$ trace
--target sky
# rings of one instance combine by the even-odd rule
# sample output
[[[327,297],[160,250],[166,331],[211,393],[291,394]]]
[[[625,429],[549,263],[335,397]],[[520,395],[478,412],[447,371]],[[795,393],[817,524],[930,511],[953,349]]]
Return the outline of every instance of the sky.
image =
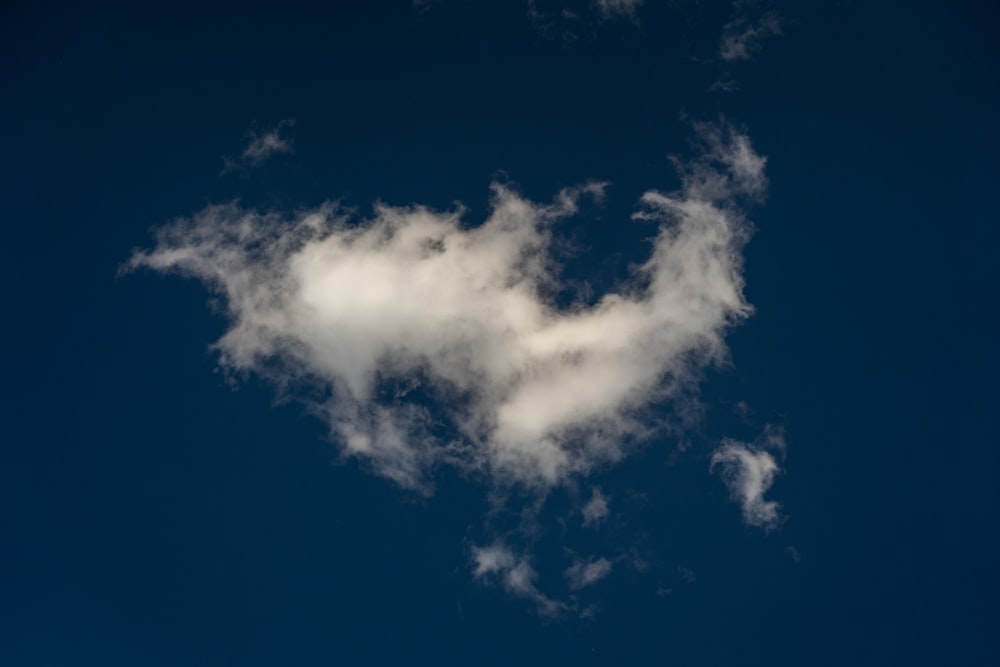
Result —
[[[987,665],[1000,663],[997,397],[997,228],[993,195],[998,174],[996,11],[986,3],[636,0],[395,0],[391,2],[178,4],[157,9],[115,2],[5,5],[0,26],[4,309],[5,358],[0,406],[0,663],[13,666],[526,665]]]

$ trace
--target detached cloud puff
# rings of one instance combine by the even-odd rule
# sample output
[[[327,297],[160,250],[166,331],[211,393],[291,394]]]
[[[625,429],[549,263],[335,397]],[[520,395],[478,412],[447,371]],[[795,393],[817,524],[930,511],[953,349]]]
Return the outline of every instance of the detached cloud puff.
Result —
[[[779,465],[767,448],[784,452],[784,441],[780,432],[769,429],[759,447],[732,440],[726,440],[714,453],[711,460],[711,470],[718,469],[734,500],[740,504],[745,523],[768,531],[779,526],[782,520],[779,503],[763,499],[765,494],[773,484],[776,475],[780,473]]]
[[[678,193],[646,192],[634,217],[659,223],[651,254],[627,282],[591,306],[557,307],[558,267],[549,254],[555,222],[577,212],[581,198],[601,198],[606,185],[595,182],[560,192],[551,203],[535,204],[500,183],[492,186],[492,212],[480,226],[465,224],[462,210],[439,212],[420,206],[376,205],[373,217],[358,222],[335,203],[290,215],[244,209],[235,204],[213,206],[157,230],[155,248],[135,253],[127,266],[195,277],[222,298],[231,326],[214,347],[225,370],[263,375],[283,391],[292,391],[326,422],[342,453],[368,461],[373,470],[406,488],[430,493],[434,467],[449,464],[500,487],[520,486],[540,492],[626,456],[632,442],[649,434],[642,418],[645,406],[690,392],[702,368],[725,355],[724,333],[751,311],[742,294],[741,251],[749,227],[736,204],[763,195],[765,160],[754,152],[747,137],[729,128],[700,125],[703,155],[681,168],[682,186]]]
[[[613,567],[612,562],[606,558],[602,557],[589,560],[581,560],[574,563],[564,572],[571,589],[578,590],[596,583],[610,574]]]
[[[556,600],[542,592],[536,584],[538,576],[529,556],[517,554],[502,540],[484,547],[473,547],[472,553],[473,576],[478,581],[499,585],[510,595],[527,600],[535,605],[539,614],[546,616],[558,616],[566,613],[577,612],[587,614],[590,610],[581,607],[573,595],[569,601]],[[575,592],[592,585],[608,576],[613,568],[613,563],[605,557],[586,559],[576,559],[563,573],[570,590]]]
[[[592,526],[597,527],[609,515],[609,506],[608,499],[602,492],[600,488],[594,487],[591,499],[582,507],[583,525],[586,527]]]
[[[286,136],[288,128],[294,127],[294,119],[287,119],[282,121],[273,129],[262,134],[253,128],[249,134],[249,141],[238,159],[225,158],[225,172],[231,171],[239,167],[255,167],[259,166],[273,155],[279,153],[291,153],[293,149],[292,139]]]
[[[730,62],[749,59],[760,50],[762,42],[769,37],[782,35],[782,23],[778,14],[773,11],[768,11],[756,16],[751,16],[749,9],[755,3],[751,2],[736,2],[736,15],[730,21],[725,24],[719,46],[719,56],[725,61]]]
[[[552,599],[541,592],[535,584],[537,574],[527,557],[518,556],[501,541],[488,546],[473,549],[474,577],[478,580],[488,582],[499,582],[509,594],[529,600],[535,604],[540,615],[557,616],[570,609],[568,604]]]

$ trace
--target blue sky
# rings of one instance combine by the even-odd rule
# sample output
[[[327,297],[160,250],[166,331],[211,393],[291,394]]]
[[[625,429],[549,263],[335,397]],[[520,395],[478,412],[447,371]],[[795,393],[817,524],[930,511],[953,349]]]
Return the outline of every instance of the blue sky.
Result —
[[[2,34],[5,242],[0,245],[8,314],[0,442],[0,663],[14,665],[639,664],[721,665],[990,664],[997,662],[998,456],[994,432],[997,246],[993,193],[997,179],[995,12],[981,3],[499,2],[399,2],[307,5],[184,5],[158,10],[113,4],[5,7]]]

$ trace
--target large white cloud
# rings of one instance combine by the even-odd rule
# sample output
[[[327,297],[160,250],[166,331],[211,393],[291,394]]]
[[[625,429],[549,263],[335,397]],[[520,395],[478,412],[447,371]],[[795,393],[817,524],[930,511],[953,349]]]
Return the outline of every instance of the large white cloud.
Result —
[[[743,297],[742,250],[750,229],[740,207],[765,194],[765,164],[746,136],[726,126],[699,125],[700,155],[679,167],[681,186],[676,192],[646,191],[633,217],[658,224],[649,256],[624,283],[588,304],[560,306],[560,265],[552,256],[555,222],[577,214],[582,198],[602,199],[607,185],[597,182],[561,191],[551,203],[535,203],[500,183],[492,186],[491,212],[480,225],[465,223],[462,209],[443,213],[420,206],[376,206],[371,218],[360,220],[336,203],[290,214],[245,209],[236,204],[213,206],[158,229],[154,248],[135,252],[125,269],[146,268],[198,278],[214,293],[228,314],[229,328],[215,346],[222,368],[241,376],[253,372],[271,381],[279,392],[297,398],[327,423],[339,450],[407,489],[430,494],[436,468],[447,465],[487,484],[491,500],[528,493],[538,509],[549,491],[623,458],[642,440],[658,435],[665,405],[686,405],[704,368],[725,356],[724,334],[752,310]],[[568,601],[541,591],[531,555],[532,530],[526,524],[484,546],[470,547],[474,575],[534,603],[541,614],[587,613],[577,599],[578,592],[611,573],[613,562],[600,556],[575,560],[564,572]],[[729,442],[713,457],[750,523],[770,527],[777,524],[777,506],[762,499],[778,467],[769,454]],[[587,505],[577,508],[585,526],[597,529],[608,515],[608,500],[596,486]]]
[[[492,185],[492,211],[482,225],[465,224],[462,211],[438,212],[419,206],[377,206],[372,217],[358,222],[334,203],[290,215],[244,209],[235,204],[213,206],[159,229],[152,250],[136,252],[128,265],[195,277],[224,299],[231,327],[215,345],[223,368],[261,374],[282,387],[309,385],[299,396],[327,421],[334,439],[347,455],[364,458],[375,471],[410,489],[430,491],[434,467],[451,464],[500,486],[518,484],[540,491],[627,455],[627,442],[642,434],[642,410],[650,402],[685,393],[702,368],[724,354],[723,334],[751,310],[742,295],[741,252],[748,226],[736,202],[764,194],[764,159],[754,152],[746,136],[725,127],[701,126],[704,154],[681,169],[683,186],[676,193],[646,192],[636,216],[660,223],[649,258],[635,270],[631,280],[592,305],[560,308],[553,297],[559,286],[558,270],[549,253],[553,221],[575,214],[582,197],[602,197],[605,185],[593,183],[560,192],[552,203],[538,204],[499,184]]]

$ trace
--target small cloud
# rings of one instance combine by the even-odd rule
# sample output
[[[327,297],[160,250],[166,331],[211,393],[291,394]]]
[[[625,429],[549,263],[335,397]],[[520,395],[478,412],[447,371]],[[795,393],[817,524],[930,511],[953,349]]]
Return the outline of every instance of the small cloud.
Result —
[[[570,588],[574,590],[578,590],[593,584],[609,575],[613,567],[612,562],[606,558],[602,557],[586,561],[578,561],[573,563],[564,573],[569,583]]]
[[[479,578],[513,567],[515,563],[515,557],[509,549],[500,543],[496,543],[487,547],[473,548],[474,572],[474,577]]]
[[[650,568],[650,564],[648,560],[634,550],[632,552],[624,556],[623,557],[632,568],[637,572],[645,572]]]
[[[242,167],[257,167],[277,153],[293,153],[293,142],[291,138],[286,136],[286,129],[294,126],[294,118],[281,121],[274,129],[260,134],[256,129],[251,129],[248,136],[249,140],[239,158],[235,159],[228,157],[224,158],[225,167],[222,173],[227,173]]]
[[[543,38],[561,42],[567,46],[573,43],[579,38],[579,34],[582,27],[581,17],[573,11],[566,9],[556,12],[541,8],[536,0],[526,0],[525,4],[529,22],[537,34]]]
[[[764,496],[780,471],[777,461],[766,448],[784,453],[784,440],[779,431],[768,429],[760,442],[755,446],[728,439],[712,454],[710,470],[719,469],[721,477],[729,489],[732,498],[740,504],[745,523],[768,531],[779,526],[783,519],[779,512],[780,504],[774,501],[765,500]]]
[[[739,84],[734,79],[718,79],[709,87],[708,92],[724,94],[733,93],[740,90]]]
[[[767,424],[757,442],[758,446],[771,451],[777,452],[783,461],[787,448],[785,437],[784,428],[771,424]]]
[[[600,488],[595,487],[591,498],[582,509],[583,521],[583,526],[588,527],[592,526],[596,527],[600,525],[601,521],[609,515],[608,499],[602,492]]]
[[[472,551],[473,571],[475,579],[483,581],[499,581],[509,594],[535,602],[539,615],[548,616],[557,616],[569,610],[568,606],[541,593],[535,584],[537,575],[528,558],[517,555],[502,542],[496,542],[486,547],[474,547]]]
[[[735,17],[725,24],[719,46],[719,55],[725,62],[731,62],[751,59],[753,55],[759,51],[764,40],[770,37],[782,34],[782,22],[777,12],[769,11],[757,17],[751,17],[746,10],[747,3],[737,3],[737,11]]]

